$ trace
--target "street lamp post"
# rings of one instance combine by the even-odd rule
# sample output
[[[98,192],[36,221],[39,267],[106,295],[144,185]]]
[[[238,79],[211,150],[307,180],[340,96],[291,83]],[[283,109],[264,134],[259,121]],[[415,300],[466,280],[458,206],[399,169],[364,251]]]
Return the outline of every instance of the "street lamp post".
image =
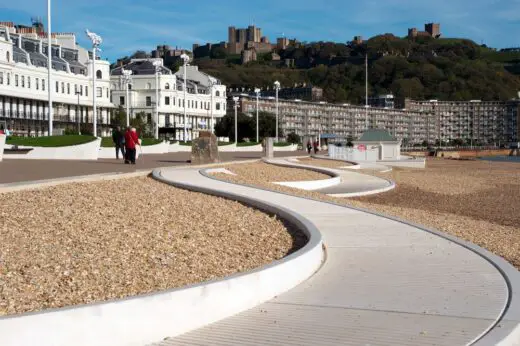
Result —
[[[131,75],[133,74],[132,70],[128,70],[122,69],[122,76],[126,89],[126,127],[130,127],[130,112],[129,107],[130,109],[129,90],[129,86],[131,83]]]
[[[97,118],[96,99],[97,95],[96,82],[97,77],[95,65],[96,57],[96,51],[100,50],[99,47],[102,42],[102,38],[98,35],[92,32],[91,33],[87,28],[86,33],[91,41],[93,46],[92,53],[92,67],[93,89],[93,133],[97,138]]]
[[[255,88],[254,92],[256,93],[256,141],[258,144],[259,140],[259,98],[261,90],[259,88]]]
[[[235,97],[237,96],[233,97],[234,104],[235,116],[235,146],[238,142],[238,138],[237,121],[237,113],[239,97]]]
[[[184,98],[183,102],[184,106],[184,142],[188,141],[187,140],[186,117],[186,112],[187,102],[186,98],[187,86],[187,65],[190,59],[188,55],[184,53],[180,56],[183,61],[183,65],[184,71],[183,76],[184,84],[183,88],[184,92]]]
[[[80,118],[80,98],[81,92],[78,90],[76,90],[75,93],[76,94],[78,98],[77,105],[76,117],[78,126],[78,134],[81,135]]]
[[[277,144],[278,142],[278,122],[279,114],[278,99],[278,95],[280,88],[280,83],[279,81],[275,81],[274,83],[276,99],[276,119],[275,140]]]
[[[47,32],[48,38],[48,49],[47,53],[48,63],[47,67],[48,69],[48,81],[47,85],[48,93],[48,135],[52,137],[53,127],[53,109],[51,81],[52,75],[52,51],[51,28],[51,0],[47,0],[47,6],[48,34]]]
[[[154,127],[154,138],[158,140],[159,134],[159,104],[160,106],[159,97],[159,81],[160,67],[162,66],[162,62],[158,60],[154,60],[153,64],[155,68],[155,75],[156,97],[156,101]]]
[[[215,125],[214,122],[213,103],[213,99],[214,87],[215,83],[214,81],[210,79],[209,83],[210,91],[210,109],[211,107],[210,114],[211,120],[210,124],[211,128],[211,133],[214,133],[214,129]]]

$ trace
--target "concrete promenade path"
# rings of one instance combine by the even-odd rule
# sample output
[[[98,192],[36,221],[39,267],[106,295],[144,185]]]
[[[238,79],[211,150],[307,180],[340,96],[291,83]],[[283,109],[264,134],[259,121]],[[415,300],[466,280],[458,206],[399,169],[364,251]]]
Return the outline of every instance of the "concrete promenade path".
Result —
[[[150,170],[158,167],[177,166],[189,165],[190,153],[186,152],[180,153],[158,154],[146,154],[137,160],[137,165],[124,165],[123,160],[115,160],[115,149],[114,151],[114,159],[100,159],[96,161],[41,160],[9,159],[4,154],[4,159],[0,164],[0,184],[16,183],[28,181],[73,177],[96,174],[111,173],[128,173],[146,169]],[[225,152],[219,154],[223,162],[247,160],[250,159],[259,159],[263,156],[261,152]],[[302,151],[295,152],[275,152],[276,157],[307,155]]]
[[[309,220],[322,233],[326,247],[326,259],[321,269],[308,280],[291,290],[257,307],[189,333],[157,342],[154,346],[200,345],[381,345],[417,346],[422,345],[514,345],[515,340],[510,338],[504,343],[499,342],[519,325],[518,302],[518,291],[512,293],[509,282],[518,283],[518,271],[508,269],[503,275],[492,262],[504,264],[500,259],[479,248],[472,252],[470,244],[461,245],[452,240],[403,222],[346,207],[225,182],[203,176],[197,169],[166,168],[160,170],[161,176],[174,184],[179,183],[192,188],[201,187],[217,192],[222,191],[285,207]]]
[[[389,180],[374,176],[358,173],[352,170],[347,170],[319,167],[318,168],[335,174],[340,177],[341,181],[339,184],[324,188],[318,189],[312,191],[335,197],[351,197],[368,195],[388,191],[395,188],[395,183]],[[295,158],[275,158],[264,160],[268,163],[281,166],[303,168],[317,168],[314,166],[301,163]]]

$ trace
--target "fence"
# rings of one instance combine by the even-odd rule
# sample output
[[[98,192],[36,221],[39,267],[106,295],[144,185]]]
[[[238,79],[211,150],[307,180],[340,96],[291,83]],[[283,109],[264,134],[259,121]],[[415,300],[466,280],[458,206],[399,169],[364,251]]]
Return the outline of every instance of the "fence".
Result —
[[[359,147],[339,147],[335,145],[328,145],[328,153],[330,158],[351,161],[375,161],[379,160],[380,151],[379,146],[366,146],[366,150],[360,150]]]

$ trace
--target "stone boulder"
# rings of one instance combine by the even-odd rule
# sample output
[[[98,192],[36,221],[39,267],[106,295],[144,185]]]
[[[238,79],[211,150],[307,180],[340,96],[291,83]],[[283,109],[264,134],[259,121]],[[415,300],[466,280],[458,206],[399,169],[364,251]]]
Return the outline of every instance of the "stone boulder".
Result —
[[[210,132],[206,131],[199,133],[199,137],[192,141],[191,160],[192,165],[200,165],[205,164],[216,163],[220,162],[218,151],[218,142],[216,136]]]

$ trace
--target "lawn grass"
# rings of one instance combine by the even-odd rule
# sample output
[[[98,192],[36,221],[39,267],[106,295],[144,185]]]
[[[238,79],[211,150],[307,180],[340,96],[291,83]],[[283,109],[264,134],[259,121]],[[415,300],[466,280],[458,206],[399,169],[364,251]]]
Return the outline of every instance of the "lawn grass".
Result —
[[[160,139],[156,139],[158,140],[151,138],[143,138],[142,141],[141,145],[144,146],[149,146],[159,144],[163,141]],[[111,137],[104,137],[102,138],[101,147],[115,147]]]
[[[290,146],[293,144],[286,142],[277,142],[279,143],[274,143],[273,146],[278,147],[283,147]]]
[[[244,147],[255,146],[261,143],[253,142],[239,142],[238,144],[237,142],[237,147]]]
[[[61,135],[59,136],[31,137],[9,137],[6,142],[7,144],[14,145],[24,146],[39,147],[61,147],[78,145],[88,143],[93,141],[96,139],[94,136],[78,135]]]

